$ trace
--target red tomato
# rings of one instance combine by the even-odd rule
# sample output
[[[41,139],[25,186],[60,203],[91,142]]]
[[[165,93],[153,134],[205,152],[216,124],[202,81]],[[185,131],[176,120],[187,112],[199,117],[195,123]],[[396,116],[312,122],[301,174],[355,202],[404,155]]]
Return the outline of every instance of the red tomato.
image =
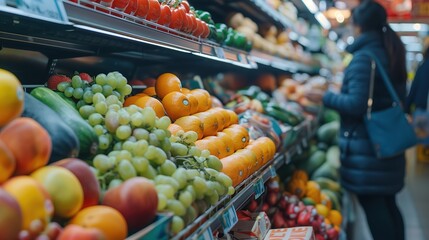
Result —
[[[172,12],[171,19],[169,26],[171,28],[178,30],[180,30],[183,24],[184,24],[184,20],[183,15],[182,16],[183,11],[177,8],[176,8],[171,11]]]
[[[197,20],[197,28],[191,33],[196,37],[200,37],[204,32],[204,22],[202,20],[198,19]]]
[[[182,5],[185,9],[185,13],[189,13],[190,11],[190,3],[189,5],[188,1],[184,0],[186,1],[182,1],[181,3],[181,7]]]
[[[158,0],[149,0],[149,11],[146,17],[147,20],[157,22],[161,15],[161,6]]]
[[[198,27],[197,18],[191,13],[186,14],[189,15],[190,18],[192,23],[192,27],[190,33],[194,32],[197,28]]]
[[[122,11],[123,10],[127,7],[130,1],[131,0],[114,0],[112,4],[112,8],[117,9]]]
[[[169,6],[165,4],[162,4],[161,7],[161,15],[157,22],[157,23],[161,25],[168,26],[170,24],[171,20],[171,14],[172,16],[171,10]]]
[[[205,38],[204,39],[208,37],[210,35],[210,31],[209,27],[207,23],[203,22],[203,28],[204,30],[201,36],[201,38]]]
[[[181,28],[180,30],[183,32],[188,33],[192,32],[193,25],[192,20],[193,19],[190,19],[187,15],[186,13],[185,15],[183,23],[184,21],[184,23]]]
[[[135,0],[136,5],[134,6],[132,6],[132,9],[129,10],[130,7],[131,9],[130,5],[133,5],[130,3],[126,10],[126,14],[127,12],[127,10],[131,11],[134,10],[134,15],[139,17],[144,18],[146,17],[149,11],[149,0]],[[132,15],[132,12],[131,13]]]

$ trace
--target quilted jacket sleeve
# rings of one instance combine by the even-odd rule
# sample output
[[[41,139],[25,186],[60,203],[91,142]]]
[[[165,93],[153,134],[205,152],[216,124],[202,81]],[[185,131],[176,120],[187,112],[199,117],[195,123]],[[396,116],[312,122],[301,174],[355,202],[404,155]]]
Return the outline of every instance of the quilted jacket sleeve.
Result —
[[[346,92],[342,91],[342,92],[338,94],[330,92],[327,92],[324,97],[323,100],[324,105],[330,108],[337,110],[341,114],[345,114],[358,117],[363,115],[366,112],[369,93],[369,86],[371,71],[371,61],[369,57],[363,54],[356,53],[349,65],[344,78],[343,84],[347,84],[347,88]]]

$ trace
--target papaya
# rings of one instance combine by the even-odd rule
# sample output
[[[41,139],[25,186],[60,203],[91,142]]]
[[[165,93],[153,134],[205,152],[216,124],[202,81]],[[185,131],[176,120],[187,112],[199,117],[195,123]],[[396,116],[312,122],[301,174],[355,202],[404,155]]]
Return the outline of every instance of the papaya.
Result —
[[[339,176],[337,169],[328,162],[325,162],[325,163],[315,170],[311,176],[312,179],[316,179],[320,177],[325,177],[338,182]]]
[[[301,161],[303,162],[298,163],[298,168],[301,169],[305,170],[310,176],[312,175],[314,171],[324,164],[326,160],[326,156],[325,152],[321,151],[322,150],[318,150],[312,154],[306,161]]]
[[[339,121],[333,121],[335,122],[330,122],[323,125],[317,130],[317,139],[321,142],[323,142],[329,145],[331,145],[335,140],[335,138],[337,138],[340,126],[340,125]]]
[[[341,211],[341,206],[339,196],[338,196],[333,192],[329,190],[325,189],[324,188],[321,192],[327,196],[328,196],[331,201],[332,207],[332,209],[336,210]]]
[[[326,189],[331,191],[335,193],[339,193],[341,190],[341,185],[336,182],[328,178],[323,177],[319,177],[312,180],[318,183],[321,189]]]
[[[340,151],[339,147],[334,145],[329,148],[326,153],[326,161],[330,163],[331,165],[337,169],[339,168],[341,164],[340,161]]]
[[[52,146],[52,151],[49,160],[50,163],[66,158],[73,157],[77,157],[79,153],[79,141],[76,135],[70,127],[66,124],[62,120],[57,113],[41,102],[29,94],[25,92],[25,99],[24,110],[22,116],[29,117],[33,119],[40,124],[43,128],[47,130],[51,138]]]

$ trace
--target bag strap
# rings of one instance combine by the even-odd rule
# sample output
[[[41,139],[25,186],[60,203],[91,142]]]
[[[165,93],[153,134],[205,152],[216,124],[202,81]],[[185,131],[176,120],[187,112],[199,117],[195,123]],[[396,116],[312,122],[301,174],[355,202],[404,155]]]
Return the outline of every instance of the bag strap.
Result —
[[[396,92],[391,83],[387,73],[379,60],[372,52],[366,51],[363,53],[367,55],[372,59],[371,64],[371,75],[370,84],[369,95],[367,113],[368,117],[370,117],[370,115],[372,108],[373,100],[373,96],[375,77],[375,69],[377,69],[380,74],[384,84],[386,87],[392,99],[394,104],[400,105],[401,102]]]

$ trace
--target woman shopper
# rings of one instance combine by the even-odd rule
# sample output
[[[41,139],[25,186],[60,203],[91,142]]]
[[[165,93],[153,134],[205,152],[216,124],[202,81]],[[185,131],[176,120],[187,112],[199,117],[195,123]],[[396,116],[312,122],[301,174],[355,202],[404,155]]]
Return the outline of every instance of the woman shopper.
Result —
[[[352,26],[355,37],[354,43],[348,46],[347,51],[353,54],[353,58],[345,70],[342,88],[340,93],[328,92],[324,94],[313,92],[307,94],[311,101],[323,101],[325,106],[336,110],[341,114],[340,144],[341,153],[341,183],[344,188],[356,195],[365,213],[370,230],[374,240],[404,240],[404,226],[401,214],[396,203],[396,194],[404,187],[405,165],[405,157],[403,153],[398,156],[386,159],[377,159],[363,120],[367,110],[371,75],[371,59],[365,52],[371,51],[380,61],[382,66],[388,73],[392,84],[401,101],[405,101],[407,75],[405,61],[405,49],[400,39],[388,24],[386,10],[378,3],[374,1],[364,1],[352,11]],[[392,106],[392,100],[377,70],[375,74],[374,93],[372,109],[376,111]]]
[[[423,110],[427,109],[427,104],[429,89],[429,37],[425,39],[425,50],[423,55],[424,57],[423,61],[417,70],[408,95],[406,103],[406,108],[407,112],[412,112],[417,109]]]

